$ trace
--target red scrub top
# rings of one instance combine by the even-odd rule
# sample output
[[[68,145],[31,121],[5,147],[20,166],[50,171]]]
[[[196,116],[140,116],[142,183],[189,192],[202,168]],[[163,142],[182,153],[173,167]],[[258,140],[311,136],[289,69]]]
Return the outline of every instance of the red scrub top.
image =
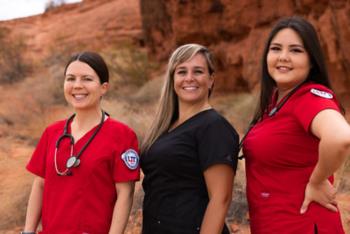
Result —
[[[42,215],[42,233],[47,234],[106,234],[109,230],[112,218],[114,206],[117,198],[115,183],[130,181],[134,181],[139,179],[139,172],[138,161],[136,169],[132,169],[133,163],[129,164],[122,159],[122,154],[127,151],[133,150],[138,151],[138,145],[135,133],[125,125],[110,118],[108,118],[104,123],[102,127],[95,137],[80,157],[80,165],[72,170],[72,176],[59,176],[56,172],[54,165],[54,160],[55,144],[57,140],[63,132],[64,126],[66,121],[60,121],[48,127],[43,134],[27,166],[29,171],[45,179],[43,196]],[[66,162],[70,154],[70,148],[69,139],[65,138],[60,144],[57,156],[58,167],[60,171],[64,171]],[[79,140],[74,144],[74,155],[80,150],[92,135],[97,127],[97,126],[87,133]]]
[[[325,109],[333,109],[339,112],[339,106],[333,95],[332,91],[321,85],[310,83],[306,83],[297,90],[274,116],[270,117],[265,115],[262,120],[255,125],[248,134],[244,142],[243,151],[246,158],[247,190],[251,227],[252,234],[314,234],[317,227],[318,234],[333,234],[344,233],[342,226],[339,212],[331,211],[314,202],[310,204],[308,211],[304,215],[300,214],[300,210],[304,197],[305,188],[312,172],[318,160],[318,150],[319,140],[310,131],[310,126],[313,119],[319,112]],[[333,177],[329,180],[333,182]]]

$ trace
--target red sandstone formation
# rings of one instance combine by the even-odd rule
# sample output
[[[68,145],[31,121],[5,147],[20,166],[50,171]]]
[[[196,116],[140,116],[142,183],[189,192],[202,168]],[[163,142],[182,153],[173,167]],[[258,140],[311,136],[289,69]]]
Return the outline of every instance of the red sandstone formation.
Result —
[[[30,53],[34,57],[44,56],[52,45],[56,45],[58,40],[61,45],[82,45],[86,48],[97,49],[107,47],[122,41],[134,42],[137,46],[145,42],[151,54],[161,61],[165,61],[173,49],[182,44],[193,42],[200,43],[210,47],[218,59],[218,70],[216,87],[222,90],[234,91],[239,90],[253,90],[257,86],[260,59],[265,40],[272,25],[283,16],[302,15],[312,22],[318,30],[326,56],[333,85],[342,99],[350,101],[350,94],[346,91],[350,89],[350,28],[350,2],[346,0],[323,1],[309,0],[214,0],[210,1],[206,0],[191,1],[187,0],[170,1],[164,0],[132,0],[128,1],[114,0],[85,0],[81,3],[66,5],[39,16],[30,17],[23,19],[1,22],[0,26],[10,27],[14,35],[22,34],[31,48]]]
[[[204,0],[193,1],[185,0],[172,1],[162,0],[141,0],[141,11],[146,45],[157,58],[161,60],[166,59],[173,49],[182,44],[194,42],[203,44],[210,47],[218,59],[219,69],[217,87],[228,90],[252,90],[258,82],[259,65],[263,47],[268,33],[274,23],[283,16],[299,15],[303,16],[312,22],[318,30],[326,56],[333,84],[336,90],[343,98],[350,99],[350,94],[346,93],[350,88],[350,2],[346,0],[327,1],[307,0],[244,0],[214,0],[210,1]]]

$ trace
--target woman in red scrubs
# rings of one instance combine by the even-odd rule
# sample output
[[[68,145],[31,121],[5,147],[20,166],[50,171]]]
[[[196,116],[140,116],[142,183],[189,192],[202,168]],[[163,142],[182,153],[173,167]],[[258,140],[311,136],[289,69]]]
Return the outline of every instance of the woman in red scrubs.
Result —
[[[138,154],[138,145],[135,133],[127,126],[109,117],[101,108],[100,102],[103,95],[107,92],[109,79],[108,68],[100,55],[92,52],[83,52],[72,56],[65,69],[64,94],[67,101],[74,109],[74,114],[66,120],[59,121],[46,128],[27,166],[28,170],[36,176],[34,180],[28,204],[25,226],[22,233],[27,234],[36,233],[40,218],[42,225],[42,234],[90,234],[123,233],[128,219],[133,199],[134,181],[139,179]]]
[[[243,143],[243,150],[246,160],[247,188],[251,227],[251,233],[256,234],[337,234],[344,233],[335,198],[336,191],[333,185],[333,174],[342,164],[350,151],[350,127],[341,113],[341,108],[330,86],[326,68],[317,34],[312,25],[301,17],[291,17],[280,20],[273,28],[268,38],[263,57],[260,101],[249,131]]]

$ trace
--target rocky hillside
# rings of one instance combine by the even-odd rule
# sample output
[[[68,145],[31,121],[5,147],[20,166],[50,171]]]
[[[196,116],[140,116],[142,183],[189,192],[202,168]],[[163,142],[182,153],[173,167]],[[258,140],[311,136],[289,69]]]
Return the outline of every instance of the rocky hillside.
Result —
[[[114,44],[127,41],[137,44],[141,43],[142,35],[141,18],[139,4],[138,0],[130,0],[126,1],[116,0],[112,1],[106,0],[85,0],[81,3],[71,4],[62,6],[49,11],[41,15],[26,18],[0,22],[0,26],[9,28],[12,36],[20,36],[24,38],[26,43],[30,49],[28,53],[37,59],[45,57],[49,53],[53,46],[76,46],[85,49],[99,49],[111,46]]]
[[[221,90],[233,91],[237,90],[250,91],[255,89],[258,82],[259,62],[267,35],[273,24],[283,16],[299,15],[303,16],[312,22],[319,33],[334,87],[344,102],[350,102],[350,43],[350,2],[346,0],[328,1],[304,0],[300,1],[290,0],[232,0],[200,0],[196,1],[138,0],[123,1],[117,0],[85,0],[81,3],[66,5],[48,12],[40,16],[30,17],[24,19],[0,22],[0,26],[10,28],[11,35],[20,35],[26,38],[27,45],[31,48],[29,54],[37,58],[43,57],[52,50],[52,46],[74,46],[84,49],[101,49],[125,41],[130,42],[141,47],[146,46],[151,54],[159,61],[164,62],[174,48],[182,44],[193,42],[204,44],[212,50],[218,60],[218,81],[215,86]]]

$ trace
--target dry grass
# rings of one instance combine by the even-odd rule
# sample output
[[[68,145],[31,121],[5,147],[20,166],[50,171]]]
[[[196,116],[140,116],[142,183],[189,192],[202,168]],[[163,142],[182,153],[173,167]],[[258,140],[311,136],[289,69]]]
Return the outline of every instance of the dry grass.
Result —
[[[9,34],[9,29],[0,27],[0,68],[1,66],[0,75],[0,83],[4,84],[5,83],[12,83],[17,82],[23,80],[30,69],[30,63],[28,62],[28,58],[24,58],[23,53],[26,49],[26,46],[22,37],[23,36],[18,36],[10,39],[7,35]]]
[[[13,116],[14,127],[1,125],[0,129],[5,137],[0,138],[1,142],[0,153],[0,185],[2,189],[0,195],[1,204],[0,211],[2,218],[0,222],[0,233],[12,234],[23,224],[26,203],[31,183],[31,176],[23,169],[34,147],[32,142],[39,137],[45,126],[49,123],[68,116],[71,111],[66,105],[52,105],[54,98],[50,97],[50,85],[41,87],[40,85],[35,86],[29,79],[21,85],[16,85],[16,89],[22,94],[15,97],[11,103],[1,104],[0,115],[7,116]],[[152,118],[158,98],[161,82],[157,78],[145,84],[141,89],[133,89],[129,98],[115,97],[110,97],[103,101],[103,108],[109,112],[111,116],[131,126],[137,133],[140,138],[148,128]],[[246,93],[234,94],[214,95],[212,99],[213,106],[221,112],[239,131],[243,132],[254,109],[254,96]],[[236,231],[235,233],[249,233],[247,226],[247,206],[245,196],[245,185],[244,166],[241,161],[235,182],[234,196],[227,220]],[[135,197],[135,201],[127,232],[128,234],[139,233],[141,221],[141,207],[143,194],[139,182]],[[349,211],[345,208],[349,203],[349,197],[346,193],[348,189],[348,179],[349,167],[345,166],[341,176],[343,185],[343,190],[340,189],[340,205],[343,216],[344,224],[348,228]],[[35,95],[30,99],[29,95],[32,91]],[[24,87],[33,87],[26,91]],[[19,108],[11,108],[12,104]],[[7,93],[3,89],[5,97]],[[144,95],[146,100],[141,99]],[[9,134],[11,129],[13,135]]]
[[[0,208],[1,219],[0,224],[0,230],[6,230],[22,224],[24,219],[27,201],[30,189],[31,181],[31,176],[25,172],[24,167],[32,148],[23,141],[9,137],[1,140],[2,147],[0,151],[0,185],[1,189],[0,196],[1,203]],[[7,146],[2,144],[7,143]]]
[[[246,131],[255,109],[256,102],[256,98],[253,94],[247,93],[220,93],[222,94],[217,94],[213,96],[211,102],[216,109],[228,119],[230,123],[234,126],[239,133],[242,134]]]
[[[128,43],[124,43],[117,46],[106,49],[102,51],[102,55],[106,61],[108,65],[110,71],[111,83],[111,91],[117,91],[124,90],[125,87],[140,87],[152,78],[154,72],[158,70],[159,66],[156,62],[152,61],[148,56],[147,51],[135,46],[135,45]]]

